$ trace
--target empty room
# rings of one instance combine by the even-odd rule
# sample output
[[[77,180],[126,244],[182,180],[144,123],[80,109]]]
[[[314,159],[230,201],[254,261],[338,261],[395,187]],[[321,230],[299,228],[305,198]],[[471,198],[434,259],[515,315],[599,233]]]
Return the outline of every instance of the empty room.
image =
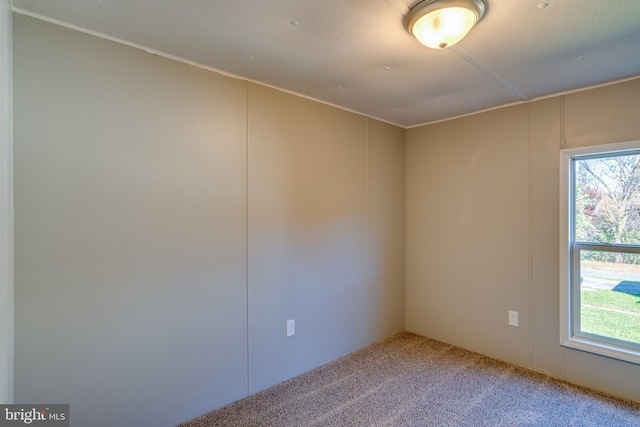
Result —
[[[0,424],[89,427],[164,426],[640,426],[640,2],[636,0],[182,0],[0,0],[1,179],[0,231]]]

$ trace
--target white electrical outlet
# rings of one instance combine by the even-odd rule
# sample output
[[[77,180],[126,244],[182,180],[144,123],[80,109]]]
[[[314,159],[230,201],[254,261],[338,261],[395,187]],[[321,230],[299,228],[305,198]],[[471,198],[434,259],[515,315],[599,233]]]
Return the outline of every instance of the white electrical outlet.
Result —
[[[295,335],[295,319],[291,319],[286,321],[286,336],[287,338]]]
[[[511,326],[519,327],[519,321],[518,316],[519,318],[519,313],[516,311],[509,311],[508,314],[508,324]]]

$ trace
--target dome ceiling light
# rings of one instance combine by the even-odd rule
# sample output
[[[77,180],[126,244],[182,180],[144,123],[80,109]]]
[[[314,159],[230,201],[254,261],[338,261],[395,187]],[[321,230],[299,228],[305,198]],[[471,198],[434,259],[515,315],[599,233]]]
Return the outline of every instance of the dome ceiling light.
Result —
[[[486,6],[483,0],[424,0],[411,9],[406,18],[405,23],[405,28],[419,40],[425,46],[436,49],[443,49],[458,43],[484,15]]]

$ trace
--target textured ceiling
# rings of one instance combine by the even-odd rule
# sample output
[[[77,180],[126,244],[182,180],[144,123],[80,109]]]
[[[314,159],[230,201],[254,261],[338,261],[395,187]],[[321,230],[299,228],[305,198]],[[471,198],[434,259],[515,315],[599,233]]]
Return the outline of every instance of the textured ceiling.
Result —
[[[102,35],[251,80],[286,90],[406,127],[432,122],[548,95],[640,76],[640,0],[486,0],[487,12],[481,22],[456,46],[443,50],[431,50],[421,45],[403,27],[404,16],[418,0],[32,0],[12,0],[15,11]]]

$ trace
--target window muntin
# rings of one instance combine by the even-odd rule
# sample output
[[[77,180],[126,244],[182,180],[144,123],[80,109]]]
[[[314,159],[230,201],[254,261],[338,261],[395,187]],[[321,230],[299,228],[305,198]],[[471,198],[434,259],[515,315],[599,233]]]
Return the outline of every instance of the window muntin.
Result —
[[[561,199],[561,228],[564,241],[561,245],[561,339],[563,345],[640,364],[640,141],[606,146],[566,150],[562,152]]]

